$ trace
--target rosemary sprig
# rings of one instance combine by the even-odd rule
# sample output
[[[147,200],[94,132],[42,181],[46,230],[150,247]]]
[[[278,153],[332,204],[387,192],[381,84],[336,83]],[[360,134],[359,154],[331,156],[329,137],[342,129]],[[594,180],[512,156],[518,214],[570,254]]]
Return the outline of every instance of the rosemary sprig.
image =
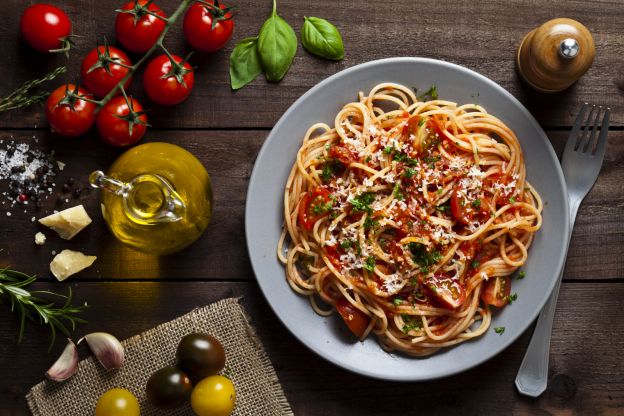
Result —
[[[7,96],[0,99],[0,112],[16,109],[20,109],[42,101],[49,95],[49,92],[43,92],[28,96],[30,90],[37,87],[45,82],[53,80],[59,75],[66,72],[67,68],[65,66],[61,66],[39,79],[27,81],[14,91]]]
[[[87,306],[71,306],[72,296],[71,287],[67,296],[49,291],[30,291],[25,288],[35,281],[36,277],[27,275],[23,273],[5,268],[0,270],[0,295],[5,295],[9,297],[11,304],[11,311],[17,313],[20,324],[17,343],[19,344],[23,337],[26,319],[49,326],[52,335],[49,350],[54,346],[57,330],[69,337],[70,333],[69,327],[74,330],[77,323],[86,323],[87,321],[75,315],[85,310]],[[63,300],[62,304],[57,300]]]

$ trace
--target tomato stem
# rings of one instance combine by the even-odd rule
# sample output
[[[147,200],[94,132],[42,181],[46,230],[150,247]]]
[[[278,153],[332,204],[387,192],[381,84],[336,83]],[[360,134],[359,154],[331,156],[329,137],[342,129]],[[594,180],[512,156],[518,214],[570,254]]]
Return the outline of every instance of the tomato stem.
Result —
[[[161,16],[157,16],[166,22],[165,27],[157,40],[147,52],[134,65],[129,68],[128,72],[110,92],[98,102],[99,107],[95,110],[98,111],[115,96],[120,89],[134,74],[141,65],[158,49],[163,49],[167,53],[163,45],[163,41],[170,28],[185,11],[195,0],[182,0],[180,4],[173,14],[167,18],[162,18]]]

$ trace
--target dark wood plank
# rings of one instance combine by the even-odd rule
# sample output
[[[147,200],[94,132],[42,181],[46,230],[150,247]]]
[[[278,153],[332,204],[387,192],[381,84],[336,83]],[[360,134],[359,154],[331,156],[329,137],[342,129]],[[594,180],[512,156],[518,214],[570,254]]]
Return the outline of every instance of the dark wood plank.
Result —
[[[72,285],[78,301],[87,300],[92,306],[86,315],[90,322],[77,330],[76,337],[92,331],[110,331],[122,339],[131,336],[198,307],[228,296],[244,296],[244,303],[258,330],[296,415],[394,415],[418,410],[418,414],[446,415],[458,413],[470,415],[531,414],[621,414],[624,410],[624,368],[619,363],[621,352],[624,347],[624,320],[620,319],[624,309],[621,299],[624,295],[624,285],[620,283],[597,284],[587,283],[567,283],[563,285],[555,321],[551,351],[550,384],[546,393],[538,400],[527,399],[516,392],[513,381],[530,336],[530,330],[504,352],[483,365],[460,375],[426,383],[389,383],[365,378],[335,367],[317,356],[293,338],[280,323],[264,301],[254,283],[152,283],[140,282],[106,283],[82,282]],[[5,305],[0,305],[6,319],[0,320],[0,366],[5,381],[0,389],[0,413],[4,415],[28,415],[23,397],[30,387],[41,380],[45,371],[63,347],[59,341],[51,354],[47,354],[47,334],[39,328],[29,327],[22,346],[14,345],[16,324]],[[59,289],[67,284],[49,283],[38,287]]]
[[[248,181],[256,154],[266,135],[266,131],[153,131],[148,132],[148,140],[164,140],[186,147],[203,162],[212,176],[214,187],[215,207],[213,219],[204,236],[192,246],[177,254],[160,258],[140,254],[126,248],[116,241],[108,231],[99,213],[99,203],[96,191],[84,195],[78,200],[69,197],[71,206],[79,201],[84,203],[95,222],[69,242],[61,239],[44,227],[30,221],[33,216],[39,218],[55,209],[55,198],[48,200],[40,212],[29,206],[12,209],[13,215],[7,218],[5,206],[0,205],[0,250],[0,265],[8,265],[45,277],[50,277],[48,265],[52,258],[51,251],[67,248],[78,249],[99,257],[94,266],[73,278],[138,279],[199,279],[236,280],[253,278],[244,240],[244,204]],[[622,185],[624,181],[624,132],[612,131],[601,176],[580,209],[574,233],[565,275],[566,279],[615,279],[624,277],[624,195]],[[104,145],[93,134],[84,140],[65,140],[54,138],[47,132],[35,132],[41,147],[55,150],[58,159],[67,163],[65,170],[61,172],[56,183],[56,192],[60,192],[62,184],[71,176],[85,184],[89,173],[95,169],[106,169],[121,151]],[[549,135],[555,148],[561,153],[568,132],[550,131]],[[34,245],[33,235],[42,229],[50,239],[43,247]],[[31,132],[13,131],[13,138],[35,144]],[[5,191],[8,185],[5,180],[0,185],[0,192]]]
[[[586,101],[612,106],[614,125],[624,125],[624,79],[620,70],[624,47],[624,35],[619,24],[624,18],[624,10],[619,2],[606,0],[590,2],[580,0],[540,2],[521,0],[511,5],[503,0],[467,3],[460,0],[430,3],[424,9],[421,4],[408,0],[393,1],[391,10],[381,10],[377,2],[343,1],[338,8],[331,0],[308,2],[285,0],[279,2],[279,12],[299,33],[303,16],[318,15],[330,19],[341,29],[346,47],[346,56],[343,62],[334,63],[311,57],[300,45],[292,68],[280,84],[269,84],[261,77],[239,92],[230,91],[228,73],[229,55],[236,42],[244,37],[255,35],[270,11],[269,0],[260,5],[250,0],[233,1],[238,6],[234,38],[224,50],[212,55],[196,54],[191,61],[197,67],[196,87],[191,97],[185,104],[169,109],[155,107],[151,113],[153,125],[160,128],[271,127],[291,103],[319,81],[345,68],[376,59],[397,56],[425,56],[453,62],[477,71],[499,83],[522,101],[542,124],[549,126],[571,125],[574,114],[580,103]],[[548,95],[533,92],[518,79],[514,67],[516,49],[525,34],[545,21],[558,16],[575,18],[587,25],[594,36],[597,53],[594,65],[578,83],[564,93]],[[0,41],[4,58],[0,73],[3,94],[22,82],[66,62],[64,56],[51,57],[35,53],[19,40],[18,21],[25,2],[18,0],[6,0],[0,6],[5,21],[0,30]],[[104,37],[114,41],[114,9],[124,2],[113,0],[86,2],[63,0],[55,2],[66,10],[74,24],[78,48],[68,62],[69,72],[64,79],[77,79],[81,58]],[[42,112],[38,108],[0,115],[0,128],[46,126]],[[182,37],[181,25],[177,24],[166,42],[171,51],[182,55],[189,50]],[[145,104],[140,75],[134,83],[132,91]],[[170,14],[179,2],[175,0],[157,1]]]

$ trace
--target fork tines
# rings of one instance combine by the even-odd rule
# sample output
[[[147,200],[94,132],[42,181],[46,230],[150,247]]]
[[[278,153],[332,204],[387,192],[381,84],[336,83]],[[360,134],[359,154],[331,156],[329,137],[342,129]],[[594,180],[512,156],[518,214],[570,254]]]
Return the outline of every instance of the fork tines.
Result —
[[[576,119],[570,138],[576,136],[576,140],[572,141],[574,144],[574,151],[578,151],[584,153],[589,152],[593,155],[605,145],[606,139],[600,139],[607,136],[604,134],[598,136],[598,132],[608,131],[610,112],[610,108],[601,106],[591,105],[584,103]],[[585,116],[588,109],[589,113]]]

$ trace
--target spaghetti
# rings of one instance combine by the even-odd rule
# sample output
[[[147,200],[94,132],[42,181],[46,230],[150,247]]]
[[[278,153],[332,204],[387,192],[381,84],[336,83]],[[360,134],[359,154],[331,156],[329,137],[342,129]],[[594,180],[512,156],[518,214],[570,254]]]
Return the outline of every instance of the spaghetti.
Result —
[[[526,180],[522,150],[514,133],[501,121],[476,104],[461,105],[438,99],[434,86],[427,94],[428,101],[403,85],[385,82],[374,87],[367,96],[359,93],[359,100],[345,105],[335,118],[334,128],[319,122],[308,129],[286,184],[284,198],[285,224],[278,248],[278,257],[285,266],[287,281],[295,292],[309,297],[314,311],[327,317],[336,309],[351,331],[362,340],[374,332],[384,349],[401,351],[411,355],[425,355],[482,335],[491,323],[491,306],[502,307],[516,299],[510,293],[512,273],[525,263],[534,234],[540,228],[542,203],[538,194]]]

